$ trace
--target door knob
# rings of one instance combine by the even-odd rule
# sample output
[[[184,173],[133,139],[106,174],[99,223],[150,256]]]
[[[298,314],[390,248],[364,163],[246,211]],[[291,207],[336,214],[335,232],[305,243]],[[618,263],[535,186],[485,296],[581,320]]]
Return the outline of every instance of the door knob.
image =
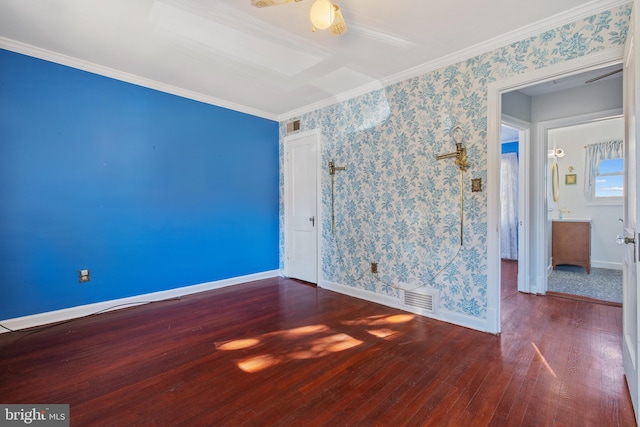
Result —
[[[315,226],[315,216],[313,216],[309,218],[309,221],[312,222],[312,226]]]
[[[616,242],[618,245],[627,244],[634,244],[635,246],[636,239],[632,237],[624,237],[621,235],[617,235],[616,238]]]
[[[636,250],[636,240],[635,236],[633,237],[624,237],[620,235],[618,235],[615,241],[619,244],[617,245],[628,244],[633,244],[633,251],[634,249],[633,257],[634,263],[636,260],[636,255],[637,251]],[[640,236],[639,234],[639,238],[640,240]]]

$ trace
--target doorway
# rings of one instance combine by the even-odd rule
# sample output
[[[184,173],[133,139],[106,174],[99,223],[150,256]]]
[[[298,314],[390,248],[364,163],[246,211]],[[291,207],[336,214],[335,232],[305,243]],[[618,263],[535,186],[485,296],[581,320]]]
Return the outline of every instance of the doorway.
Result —
[[[502,113],[501,138],[501,170],[500,191],[501,206],[500,255],[502,260],[510,261],[516,264],[517,276],[517,291],[529,293],[529,251],[529,213],[530,209],[529,162],[531,126],[529,122]]]
[[[503,112],[502,95],[517,90],[542,84],[551,85],[566,77],[574,77],[587,72],[601,70],[605,67],[618,65],[621,60],[621,52],[611,51],[558,64],[490,84],[488,90],[488,143],[487,184],[488,216],[488,272],[487,332],[500,333],[500,280],[501,272],[500,243],[500,178],[499,174],[500,150],[499,138]],[[529,167],[530,173],[526,184],[530,191],[529,199],[533,200],[528,211],[529,217],[522,225],[529,232],[531,237],[529,246],[530,250],[527,259],[530,269],[523,281],[528,284],[530,293],[544,293],[546,284],[547,264],[545,258],[545,250],[547,242],[546,234],[537,231],[545,229],[547,215],[545,194],[546,188],[546,147],[542,144],[537,143],[539,131],[535,125],[532,130]]]
[[[314,130],[293,135],[284,138],[284,265],[284,272],[285,276],[316,284],[318,283],[319,231],[320,219],[318,215],[320,188],[319,166],[320,156],[318,132]]]
[[[548,197],[548,237],[551,249],[548,256],[550,266],[544,293],[616,304],[622,304],[622,262],[625,248],[616,243],[616,236],[622,234],[623,201],[622,197],[624,120],[621,108],[577,116],[558,119],[541,123],[548,150],[547,170],[558,170],[557,180],[552,182],[554,190]],[[564,245],[569,250],[563,254]],[[588,230],[587,234],[577,230]]]

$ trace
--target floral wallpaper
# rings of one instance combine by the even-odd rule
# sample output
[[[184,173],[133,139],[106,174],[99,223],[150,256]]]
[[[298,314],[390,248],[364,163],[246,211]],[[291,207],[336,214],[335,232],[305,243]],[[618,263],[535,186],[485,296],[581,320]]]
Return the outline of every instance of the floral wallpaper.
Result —
[[[331,184],[328,168],[322,169],[322,242],[321,267],[323,280],[399,298],[399,289],[412,289],[425,286],[439,290],[439,308],[474,317],[485,318],[487,302],[487,194],[484,186],[487,176],[487,87],[490,82],[624,44],[632,5],[627,4],[446,67],[300,116],[301,131],[320,129],[322,136],[322,165],[332,160],[348,169],[335,175],[335,233],[331,225]],[[457,125],[464,130],[469,168],[462,178],[464,211],[463,243],[460,247],[460,173],[452,158],[436,161],[437,155],[455,151],[455,143],[450,133]],[[482,178],[483,192],[471,192],[471,178]],[[283,191],[281,185],[281,268],[283,268]],[[286,131],[284,121],[280,126],[280,153]],[[378,275],[370,272],[370,262],[378,262]]]

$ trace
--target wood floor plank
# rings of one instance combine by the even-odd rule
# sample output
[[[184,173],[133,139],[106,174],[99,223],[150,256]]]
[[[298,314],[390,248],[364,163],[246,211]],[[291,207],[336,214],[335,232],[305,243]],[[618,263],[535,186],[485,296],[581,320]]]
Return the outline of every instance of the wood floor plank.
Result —
[[[203,425],[240,426],[392,426],[535,426],[629,426],[636,425],[622,370],[620,307],[599,305],[584,301],[520,294],[516,288],[517,263],[503,263],[501,305],[503,334],[496,336],[448,324],[317,288],[297,281],[281,278],[268,279],[166,301],[110,312],[44,328],[0,335],[0,401],[8,403],[70,403],[72,426],[135,425],[148,426]]]

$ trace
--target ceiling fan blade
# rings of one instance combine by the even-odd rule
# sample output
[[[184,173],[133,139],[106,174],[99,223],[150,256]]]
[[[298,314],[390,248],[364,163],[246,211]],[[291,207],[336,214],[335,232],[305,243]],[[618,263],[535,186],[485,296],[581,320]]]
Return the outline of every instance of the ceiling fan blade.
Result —
[[[263,7],[267,7],[285,4],[293,2],[299,2],[303,0],[251,0],[251,4],[252,6],[261,8]]]
[[[347,32],[348,30],[346,23],[339,7],[334,4],[335,12],[335,17],[333,22],[329,29],[330,33],[335,36],[339,36]]]
[[[618,69],[604,74],[600,76],[590,79],[585,82],[585,84],[591,83],[610,76],[621,72],[623,71],[622,69]]]

